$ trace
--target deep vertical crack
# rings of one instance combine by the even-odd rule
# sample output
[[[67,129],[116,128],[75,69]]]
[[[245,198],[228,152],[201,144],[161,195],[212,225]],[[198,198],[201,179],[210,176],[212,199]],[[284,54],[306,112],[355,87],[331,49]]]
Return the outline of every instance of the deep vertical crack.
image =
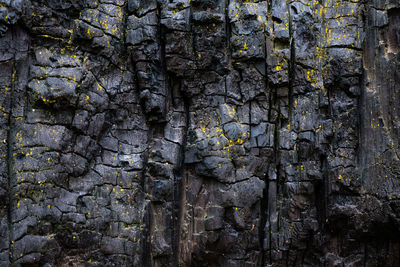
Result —
[[[175,211],[176,223],[175,227],[176,229],[175,234],[176,238],[175,242],[176,242],[174,253],[174,266],[178,266],[180,264],[179,260],[181,257],[180,252],[180,241],[181,233],[180,231],[182,223],[184,219],[184,211],[185,203],[186,195],[185,197],[186,192],[185,190],[186,186],[185,171],[186,173],[185,162],[185,154],[187,143],[188,132],[190,123],[190,118],[189,114],[190,112],[190,108],[189,99],[183,96],[182,101],[183,101],[185,117],[185,126],[183,130],[183,134],[182,143],[180,147],[178,163],[177,170],[175,177],[178,177],[177,183],[174,187],[178,189],[177,197],[175,203]]]
[[[229,10],[230,0],[225,0],[225,31],[226,45],[225,43],[226,51],[227,49],[226,56],[228,57],[228,61],[231,57],[230,41],[231,35],[231,28],[229,16]]]
[[[7,219],[8,227],[9,261],[12,267],[14,263],[13,256],[13,248],[12,231],[13,233],[12,224],[12,211],[14,191],[13,189],[15,185],[13,170],[13,145],[15,133],[14,121],[13,119],[14,97],[15,87],[16,71],[16,67],[15,63],[16,59],[15,54],[12,60],[12,65],[10,101],[8,118],[7,125],[8,123],[7,140],[7,168],[8,188]],[[14,42],[14,26],[10,29],[12,32],[12,38]]]
[[[143,166],[143,170],[141,174],[141,185],[144,195],[145,201],[147,202],[144,219],[144,222],[146,226],[146,230],[144,234],[143,248],[144,254],[143,252],[142,259],[145,267],[153,265],[152,250],[152,237],[153,217],[152,219],[153,213],[153,205],[151,201],[148,197],[148,185],[146,184],[147,180],[146,178],[147,176],[148,161],[149,161],[151,146],[151,142],[153,135],[153,129],[149,128],[147,135],[147,139],[148,145],[146,152],[144,153]]]
[[[290,4],[287,0],[288,24],[289,22],[289,33],[290,53],[289,70],[288,83],[288,103],[289,107],[288,111],[289,123],[290,125],[292,118],[293,100],[293,84],[295,77],[295,63],[296,65],[295,59],[296,55],[295,54],[295,43],[293,29],[293,19],[291,15],[291,11]]]
[[[269,201],[268,197],[269,191],[269,179],[268,170],[264,177],[265,188],[264,187],[260,205],[260,214],[259,239],[261,254],[261,266],[265,266],[266,262],[266,256],[265,239],[267,233],[269,235],[270,231],[266,232],[266,225],[268,218],[268,207]],[[268,43],[267,36],[264,30],[264,67],[265,71],[264,75],[265,91],[268,95],[268,121],[271,121],[272,97],[270,90],[268,78]],[[250,137],[251,135],[251,102],[250,104]],[[268,17],[269,19],[269,12]]]

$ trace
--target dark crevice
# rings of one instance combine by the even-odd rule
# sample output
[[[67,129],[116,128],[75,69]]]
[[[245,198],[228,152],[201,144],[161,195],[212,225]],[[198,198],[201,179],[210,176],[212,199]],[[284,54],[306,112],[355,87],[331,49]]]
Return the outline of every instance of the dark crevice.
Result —
[[[123,16],[122,33],[122,44],[123,42],[122,48],[123,46],[122,54],[127,54],[127,52],[128,46],[126,41],[127,33],[126,35],[127,30],[128,18],[128,4],[125,4],[123,7],[124,13],[123,11]]]
[[[183,129],[184,133],[182,143],[180,147],[179,157],[178,164],[175,177],[178,177],[177,181],[175,181],[175,187],[177,191],[175,205],[175,217],[176,219],[175,232],[174,257],[174,266],[178,266],[180,257],[180,239],[181,235],[180,231],[183,218],[184,220],[185,195],[186,181],[185,174],[186,170],[185,165],[185,153],[188,140],[188,133],[190,122],[190,101],[187,97],[183,97],[182,101],[184,106],[185,116],[185,128]]]
[[[266,250],[265,245],[266,235],[269,234],[269,241],[271,241],[270,229],[266,229],[266,224],[268,220],[268,216],[270,215],[268,211],[269,199],[269,179],[268,170],[264,178],[265,187],[263,190],[263,194],[261,199],[260,208],[260,221],[259,238],[261,254],[261,266],[266,266]],[[268,94],[268,121],[271,121],[271,110],[273,105],[272,102],[272,94],[270,91],[268,79],[268,62],[267,64],[268,56],[268,42],[266,34],[264,32],[264,56],[265,54],[264,62],[264,66],[265,72],[264,77],[265,89],[265,93]],[[250,103],[250,111],[249,115],[250,119],[250,137],[251,135],[251,129],[252,125],[251,116],[251,101]],[[271,250],[271,242],[269,245],[270,252]],[[268,223],[268,224],[270,228],[270,223]],[[271,260],[271,255],[269,257]],[[275,132],[274,137],[275,139]]]
[[[153,226],[153,222],[152,217],[153,211],[152,204],[147,196],[148,192],[147,183],[146,185],[147,179],[146,180],[147,175],[148,163],[149,159],[151,146],[151,142],[153,135],[153,131],[150,129],[148,132],[147,138],[148,142],[148,146],[143,158],[143,170],[141,173],[141,186],[143,193],[145,196],[145,201],[149,201],[146,206],[144,218],[145,225],[147,226],[144,232],[144,240],[142,244],[143,250],[142,260],[145,266],[152,266],[152,255],[151,230]]]
[[[143,253],[141,258],[144,266],[148,267],[153,266],[152,249],[152,241],[151,234],[152,236],[153,218],[153,205],[151,201],[148,197],[149,192],[148,191],[147,178],[148,164],[150,156],[153,137],[154,135],[154,129],[150,126],[147,135],[147,148],[143,155],[143,169],[140,174],[140,186],[144,195],[144,199],[148,202],[145,209],[145,214],[143,219],[146,226],[144,233],[144,239],[142,243]],[[135,73],[135,83],[137,90],[139,96],[140,93],[139,84],[138,80],[136,64],[133,62],[133,69]],[[141,105],[143,112],[145,115],[144,105]],[[152,124],[150,122],[146,121],[147,123]]]
[[[193,54],[195,58],[197,55],[197,53],[195,43],[195,37],[193,23],[193,7],[191,4],[189,11],[190,11],[189,18],[189,25],[190,43],[192,51],[192,56]],[[192,59],[191,57],[190,59]]]
[[[281,24],[282,22],[282,20],[280,18],[273,16],[271,18],[273,22],[278,23],[276,24]]]
[[[158,19],[157,23],[158,27],[157,32],[157,38],[159,42],[160,46],[160,51],[161,55],[160,56],[162,69],[164,74],[166,73],[165,50],[165,46],[164,31],[163,27],[161,23],[161,18],[162,8],[161,3],[157,1],[157,19]]]
[[[319,225],[320,228],[323,232],[325,229],[326,220],[327,200],[327,188],[328,184],[327,184],[329,172],[327,160],[325,156],[321,156],[320,158],[322,173],[322,181],[317,181],[315,184],[315,203],[317,211],[317,218]]]
[[[165,35],[163,27],[161,23],[161,17],[162,7],[160,2],[157,2],[158,25],[158,38],[160,45],[160,56],[162,71],[163,84],[165,89],[164,93],[170,94],[169,90],[170,90],[168,83],[169,77],[167,70],[166,57],[165,45],[166,47],[165,39]],[[166,99],[165,101],[164,112],[160,115],[164,117],[165,120],[165,116],[168,110],[167,111],[167,106],[168,104]]]
[[[326,47],[327,49],[332,48],[342,48],[349,49],[357,51],[362,51],[362,49],[357,47],[353,45],[330,45]]]
[[[261,254],[261,266],[265,266],[266,262],[266,249],[264,245],[265,244],[266,234],[270,235],[269,234],[270,231],[266,232],[266,225],[268,217],[268,202],[269,182],[269,178],[267,173],[264,179],[265,183],[265,187],[263,190],[263,196],[261,200],[260,209],[260,221],[259,238]]]
[[[182,143],[179,148],[178,163],[173,170],[174,174],[173,210],[172,218],[173,216],[173,228],[171,232],[172,248],[172,262],[173,266],[178,266],[179,262],[180,250],[180,236],[181,214],[184,204],[182,200],[184,192],[184,158],[187,140],[187,132],[188,124],[189,108],[188,99],[183,97],[179,99],[180,104],[184,106],[185,116],[186,121]],[[182,80],[179,83],[179,90],[176,92],[182,92]]]
[[[293,28],[293,19],[291,15],[290,9],[290,5],[288,5],[288,14],[289,28],[290,58],[288,72],[289,70],[288,81],[288,103],[289,107],[288,111],[289,123],[290,124],[292,119],[293,105],[293,85],[295,77],[296,56],[295,51],[295,42]]]
[[[228,60],[232,57],[231,52],[230,44],[231,32],[231,28],[229,14],[229,10],[230,0],[225,0],[225,38],[226,44],[225,44],[227,52],[226,53],[227,57],[228,55]]]
[[[143,252],[142,257],[142,261],[145,267],[149,267],[152,266],[151,244],[151,240],[152,214],[152,209],[151,204],[150,204],[146,206],[146,208],[144,218],[144,222],[147,227],[144,231],[144,239],[142,243]]]

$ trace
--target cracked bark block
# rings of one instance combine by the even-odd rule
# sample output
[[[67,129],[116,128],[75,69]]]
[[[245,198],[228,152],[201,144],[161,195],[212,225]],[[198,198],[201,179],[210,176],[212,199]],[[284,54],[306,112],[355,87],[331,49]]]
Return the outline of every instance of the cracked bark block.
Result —
[[[274,145],[274,138],[273,134],[275,130],[275,126],[272,124],[265,123],[261,123],[251,128],[251,138],[252,146],[257,147],[273,147]]]
[[[28,86],[32,91],[33,97],[36,98],[34,101],[40,103],[42,103],[46,105],[60,103],[58,106],[63,105],[74,105],[77,98],[75,91],[77,86],[76,82],[63,78],[53,78],[49,77],[45,81],[37,80],[32,80]]]
[[[224,132],[226,137],[231,140],[245,139],[245,138],[247,135],[248,131],[248,127],[244,126],[246,125],[241,125],[237,123],[233,122],[232,122],[224,125]]]
[[[218,190],[221,194],[220,198],[225,205],[231,205],[239,207],[246,207],[255,203],[262,195],[262,191],[264,187],[264,181],[263,181],[256,177],[250,177],[249,180],[239,182],[232,185],[230,189],[226,190],[222,189]]]
[[[161,15],[161,25],[165,27],[169,30],[184,31],[188,31],[189,29],[190,8],[186,8],[190,5],[190,1],[176,1],[175,3],[173,2],[169,5],[168,5],[166,9],[163,9]]]
[[[127,40],[127,43],[133,45],[137,45],[145,42],[150,43],[154,42],[157,35],[157,14],[154,12],[150,12],[142,17],[130,16],[128,18]]]
[[[157,5],[156,6],[157,2],[152,0],[149,1],[145,0],[128,0],[127,5],[128,3],[128,11],[137,14],[138,16],[142,16],[142,15],[147,13],[148,11],[156,9]]]
[[[219,180],[228,182],[234,180],[233,167],[232,163],[228,159],[211,156],[212,157],[205,157],[201,162],[201,163],[196,166],[196,170],[200,175],[204,175],[209,177],[213,177]]]
[[[158,161],[162,163],[169,164],[174,164],[174,165],[178,163],[178,159],[177,154],[178,156],[179,145],[178,145],[174,143],[162,140],[156,140],[154,145],[153,148],[152,154],[152,158],[154,161]]]
[[[264,43],[264,36],[260,34],[256,34],[243,37],[240,35],[236,36],[235,34],[230,40],[232,48],[234,49],[232,55],[233,58],[245,60],[254,59],[264,58],[264,50],[265,52]]]

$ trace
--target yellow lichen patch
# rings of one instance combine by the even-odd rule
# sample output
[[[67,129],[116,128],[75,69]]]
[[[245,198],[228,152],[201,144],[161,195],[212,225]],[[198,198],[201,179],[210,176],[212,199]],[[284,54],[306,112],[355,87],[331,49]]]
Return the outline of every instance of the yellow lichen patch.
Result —
[[[229,139],[227,144],[221,149],[223,150],[227,150],[225,151],[230,152],[230,148],[235,145],[244,145],[242,144],[246,141],[240,138],[236,139],[238,140],[231,140]],[[226,138],[224,134],[219,135],[222,136]]]
[[[98,90],[96,91],[100,91],[104,88],[103,87],[100,83],[97,83],[96,89]]]
[[[371,120],[371,128],[375,128],[380,126],[379,122],[378,124],[374,124],[375,119],[373,117]]]
[[[311,85],[315,87],[317,87],[318,82],[319,82],[318,78],[319,72],[318,70],[310,70],[308,71],[307,71],[306,75],[307,75],[306,77],[309,82],[311,82]]]
[[[226,106],[228,109],[228,114],[230,117],[234,117],[234,116],[236,112],[235,108],[230,106],[226,104]]]
[[[199,122],[200,124],[200,129],[204,132],[202,133],[206,133],[206,128],[203,123],[205,122],[201,121]]]
[[[316,45],[316,58],[318,59],[318,63],[321,63],[322,60],[326,60],[328,56],[326,50],[322,48],[323,47],[318,45],[317,47]]]
[[[18,143],[22,143],[22,136],[20,132],[17,132],[15,138]]]
[[[57,101],[48,99],[45,98],[40,99],[45,103],[54,103]]]

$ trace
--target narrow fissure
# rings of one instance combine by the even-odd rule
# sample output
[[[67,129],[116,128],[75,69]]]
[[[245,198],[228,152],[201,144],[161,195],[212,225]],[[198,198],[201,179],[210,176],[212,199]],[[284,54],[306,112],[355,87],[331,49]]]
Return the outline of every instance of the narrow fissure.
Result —
[[[164,116],[167,112],[168,99],[170,92],[171,94],[170,90],[174,90],[169,86],[168,82],[169,80],[167,69],[166,60],[165,42],[164,35],[164,31],[163,27],[161,23],[161,16],[162,10],[161,3],[157,1],[157,11],[158,19],[157,24],[158,22],[158,38],[160,46],[160,55],[163,83],[164,89],[163,95],[166,99],[165,98],[164,112]]]
[[[315,186],[315,204],[317,211],[318,216],[317,217],[319,225],[322,231],[325,229],[326,213],[326,209],[327,209],[326,205],[327,189],[327,182],[326,182],[328,178],[327,160],[325,156],[321,157],[320,158],[322,174],[322,181],[316,183]]]
[[[13,170],[13,145],[15,133],[14,121],[13,117],[14,101],[15,83],[16,75],[16,68],[15,63],[16,59],[15,54],[13,58],[12,69],[11,86],[9,111],[7,125],[8,123],[7,140],[7,163],[8,195],[7,212],[8,234],[8,243],[9,261],[12,267],[14,263],[13,255],[12,224],[12,213],[14,190],[13,191],[15,184]],[[12,33],[12,37],[14,40],[14,28],[15,27],[11,28]]]
[[[281,126],[281,116],[280,105],[278,102],[278,118],[275,125],[274,142],[274,158],[276,177],[276,183],[275,187],[276,191],[275,193],[276,197],[276,202],[278,202],[279,190],[281,180],[280,173],[280,168],[281,164],[280,161],[279,146],[279,142],[280,136],[279,134]],[[271,220],[269,224],[270,226],[270,232],[269,230],[270,238],[270,255],[269,253],[270,260],[271,265],[272,263],[272,228]],[[278,213],[277,228],[279,232],[279,219],[280,213]],[[268,214],[270,221],[270,215],[272,214]]]
[[[226,55],[228,56],[228,60],[230,60],[231,56],[230,42],[231,34],[231,28],[229,14],[229,10],[230,0],[225,0],[225,29],[226,47],[227,51]]]
[[[151,250],[152,246],[151,237],[151,233],[153,225],[152,219],[153,209],[151,201],[147,196],[148,192],[147,193],[146,178],[146,168],[147,170],[151,142],[153,133],[150,127],[150,129],[147,136],[148,144],[147,150],[144,154],[143,164],[144,168],[141,174],[141,187],[144,195],[145,201],[148,201],[146,208],[144,219],[144,224],[147,226],[144,235],[143,248],[143,252],[142,260],[145,266],[152,266],[152,255]]]
[[[266,229],[265,229],[268,217],[268,202],[269,182],[269,178],[267,173],[264,179],[265,183],[265,187],[263,190],[263,196],[261,200],[261,206],[260,204],[261,210],[260,214],[261,216],[259,234],[259,239],[261,251],[261,266],[265,266],[266,262],[265,239],[266,234]]]
[[[289,26],[289,31],[290,53],[290,58],[288,72],[289,72],[288,81],[288,106],[289,104],[288,112],[289,124],[290,124],[292,120],[293,98],[293,82],[295,78],[295,57],[296,59],[295,50],[295,43],[293,29],[293,22],[292,20],[290,4],[287,1],[287,7]]]
[[[269,170],[267,170],[264,179],[265,187],[263,190],[263,195],[261,201],[260,207],[261,209],[260,214],[261,218],[260,221],[259,238],[261,253],[261,266],[265,266],[266,262],[266,256],[265,239],[267,233],[269,236],[269,241],[271,240],[270,229],[270,222],[269,224],[268,234],[266,231],[266,225],[268,218],[269,214],[268,210],[269,184],[269,176],[268,174]],[[264,75],[265,91],[268,95],[268,121],[271,121],[271,111],[273,104],[273,100],[272,95],[273,95],[270,91],[268,79],[268,61],[267,63],[268,57],[268,42],[267,37],[264,31],[264,53],[265,57],[264,60],[264,67],[265,71]],[[251,104],[250,106],[250,124],[251,122]],[[271,249],[271,244],[269,244],[269,249]],[[249,129],[251,130],[251,124]],[[274,137],[275,139],[275,132]],[[250,135],[251,137],[251,131]]]
[[[128,14],[128,4],[126,3],[123,7],[124,12],[123,15],[122,33],[122,34],[123,51],[122,51],[125,55],[127,52],[127,44],[126,40],[127,32]]]
[[[185,164],[185,154],[187,143],[187,139],[190,120],[189,114],[190,108],[189,99],[183,96],[182,101],[183,101],[185,117],[185,128],[183,129],[184,133],[180,150],[180,155],[177,171],[177,175],[174,177],[179,177],[177,181],[176,188],[178,189],[177,200],[175,203],[175,208],[176,214],[175,213],[176,220],[175,231],[176,241],[174,254],[174,260],[175,266],[179,266],[180,252],[180,239],[181,235],[180,231],[184,214],[185,201],[186,197],[185,194],[186,182],[185,175],[186,171]]]

